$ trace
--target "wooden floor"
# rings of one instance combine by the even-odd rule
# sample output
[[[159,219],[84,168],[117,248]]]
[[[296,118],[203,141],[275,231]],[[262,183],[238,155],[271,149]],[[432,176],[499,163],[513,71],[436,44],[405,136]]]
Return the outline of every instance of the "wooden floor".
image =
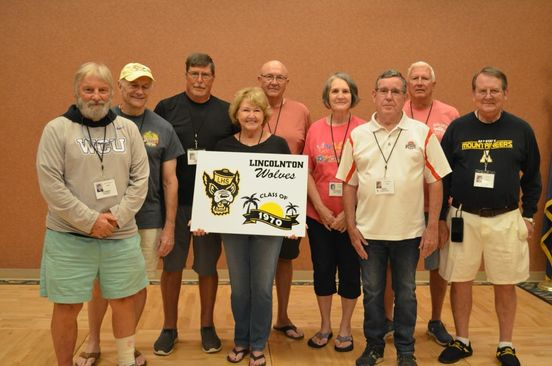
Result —
[[[163,319],[159,285],[150,286],[148,302],[137,333],[137,346],[147,357],[149,366],[174,365],[229,365],[225,356],[232,346],[233,324],[229,301],[230,287],[222,284],[219,288],[215,319],[218,333],[223,341],[223,349],[220,353],[207,355],[200,350],[199,325],[199,298],[197,285],[183,285],[179,307],[179,340],[174,353],[166,357],[155,356],[152,352],[152,345],[159,333]],[[0,351],[0,365],[56,365],[49,330],[52,304],[38,296],[38,285],[0,285],[0,337],[2,344]],[[518,310],[515,328],[515,345],[522,364],[533,366],[552,366],[552,306],[518,288]],[[318,350],[310,349],[304,341],[293,341],[280,334],[272,333],[265,351],[268,366],[333,365],[352,365],[365,346],[362,331],[362,305],[359,301],[353,319],[353,333],[356,344],[353,352],[343,354],[335,352],[331,346]],[[496,365],[494,354],[497,342],[497,321],[494,312],[492,290],[491,286],[475,286],[474,291],[474,304],[471,322],[471,339],[475,355],[461,362],[456,365]],[[430,313],[429,290],[427,286],[418,286],[418,321],[416,331],[416,354],[419,365],[440,365],[436,359],[442,348],[427,338],[425,329]],[[310,336],[318,330],[319,316],[312,286],[293,286],[292,291],[290,314],[293,320]],[[107,315],[102,332],[102,357],[99,366],[116,366],[116,358],[110,323],[110,314]],[[77,354],[87,338],[87,321],[86,310],[79,317],[79,333],[76,352]],[[388,340],[383,366],[395,364],[396,358],[394,347]],[[453,331],[453,325],[448,298],[444,310],[443,319],[449,329]],[[337,330],[340,309],[339,301],[335,301],[333,317],[334,332]]]

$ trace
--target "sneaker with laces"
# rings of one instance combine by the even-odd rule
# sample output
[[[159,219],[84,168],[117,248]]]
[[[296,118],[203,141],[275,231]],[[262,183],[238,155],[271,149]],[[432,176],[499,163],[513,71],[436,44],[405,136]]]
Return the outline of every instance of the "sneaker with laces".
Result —
[[[415,358],[413,354],[399,354],[397,360],[397,365],[400,366],[417,366],[416,358]]]
[[[501,365],[502,366],[520,366],[520,364],[519,360],[516,355],[515,349],[511,347],[507,346],[504,347],[498,348],[497,347],[496,357],[499,361]]]
[[[356,366],[372,366],[377,364],[383,361],[383,357],[384,349],[380,348],[368,345],[367,345],[365,349],[361,355],[356,361]]]
[[[449,343],[446,347],[441,353],[438,358],[438,361],[442,363],[449,364],[454,363],[458,361],[463,358],[470,357],[473,353],[472,349],[471,344],[466,346],[464,343],[458,340],[454,340],[453,342]]]
[[[161,356],[166,356],[172,353],[174,349],[174,345],[178,342],[178,333],[176,329],[163,329],[160,335],[154,344],[153,349],[154,354]]]
[[[384,336],[384,340],[393,336],[394,332],[394,325],[393,320],[390,320],[386,318],[385,321],[385,328],[386,330]]]
[[[200,331],[201,335],[202,350],[206,353],[214,353],[218,352],[222,349],[222,345],[221,341],[216,332],[214,326],[210,326],[208,327],[202,327]]]
[[[427,334],[435,340],[435,342],[442,346],[446,346],[453,341],[453,339],[446,329],[442,321],[438,320],[430,320],[428,323]]]

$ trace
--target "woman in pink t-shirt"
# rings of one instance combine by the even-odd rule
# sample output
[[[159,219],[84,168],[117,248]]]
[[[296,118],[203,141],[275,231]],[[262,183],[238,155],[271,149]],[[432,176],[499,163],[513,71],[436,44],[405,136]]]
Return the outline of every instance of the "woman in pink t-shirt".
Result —
[[[343,182],[335,178],[341,156],[343,145],[353,129],[364,122],[349,111],[358,103],[358,88],[350,76],[338,71],[327,80],[322,95],[324,104],[330,111],[330,115],[313,123],[308,131],[303,153],[309,156],[309,171],[307,217],[308,233],[314,272],[314,285],[321,316],[321,328],[308,342],[309,347],[320,348],[325,346],[333,335],[331,327],[331,313],[332,295],[337,293],[341,296],[342,308],[342,318],[334,349],[339,352],[347,352],[353,350],[353,341],[351,329],[351,318],[357,299],[360,295],[360,270],[358,256],[351,244],[347,232],[342,203]],[[338,290],[335,279],[338,272],[339,284]]]

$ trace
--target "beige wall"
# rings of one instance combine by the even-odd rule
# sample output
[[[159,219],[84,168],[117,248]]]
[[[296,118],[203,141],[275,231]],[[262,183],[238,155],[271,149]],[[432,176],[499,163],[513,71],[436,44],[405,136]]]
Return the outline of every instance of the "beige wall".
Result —
[[[547,177],[551,143],[552,95],[552,50],[550,46],[552,2],[545,0],[444,1],[440,0],[410,1],[369,0],[349,1],[306,0],[302,1],[182,1],[174,0],[140,1],[26,0],[16,1],[2,0],[0,4],[1,87],[0,92],[0,157],[1,161],[0,192],[1,211],[0,268],[35,268],[39,265],[46,207],[38,190],[34,165],[37,143],[45,123],[65,111],[72,101],[72,76],[82,62],[93,60],[105,62],[116,75],[125,63],[135,61],[149,65],[153,69],[157,82],[150,103],[152,109],[160,99],[180,92],[183,88],[184,56],[193,51],[207,52],[214,58],[217,69],[214,94],[228,100],[238,88],[255,84],[259,67],[266,59],[280,59],[289,67],[291,80],[287,96],[300,100],[310,108],[313,119],[318,119],[326,113],[321,101],[321,88],[328,75],[339,70],[349,72],[358,83],[362,100],[354,113],[367,120],[373,111],[370,93],[377,74],[390,67],[405,71],[411,62],[423,59],[434,65],[437,75],[436,97],[457,107],[462,114],[471,111],[470,81],[474,72],[486,65],[494,65],[503,69],[510,78],[510,94],[507,109],[529,121],[535,130],[541,150],[543,177]],[[534,238],[531,244],[531,271],[543,271],[545,260]],[[310,258],[306,249],[295,267],[301,269],[310,268]],[[537,217],[537,232],[541,233],[542,203]]]

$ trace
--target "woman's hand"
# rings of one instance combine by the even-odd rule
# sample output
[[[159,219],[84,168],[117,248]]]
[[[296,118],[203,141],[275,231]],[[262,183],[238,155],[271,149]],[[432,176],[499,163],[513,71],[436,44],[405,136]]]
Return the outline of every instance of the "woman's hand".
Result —
[[[334,216],[332,211],[324,205],[322,204],[317,207],[315,205],[315,208],[318,214],[323,225],[325,226],[327,230],[331,230],[334,223],[336,219]]]
[[[331,228],[338,231],[342,233],[346,231],[347,230],[347,226],[344,211],[342,211],[342,212],[338,214],[334,221],[334,222],[331,226]]]
[[[194,236],[203,236],[209,234],[202,229],[198,229],[194,231],[191,231]]]

